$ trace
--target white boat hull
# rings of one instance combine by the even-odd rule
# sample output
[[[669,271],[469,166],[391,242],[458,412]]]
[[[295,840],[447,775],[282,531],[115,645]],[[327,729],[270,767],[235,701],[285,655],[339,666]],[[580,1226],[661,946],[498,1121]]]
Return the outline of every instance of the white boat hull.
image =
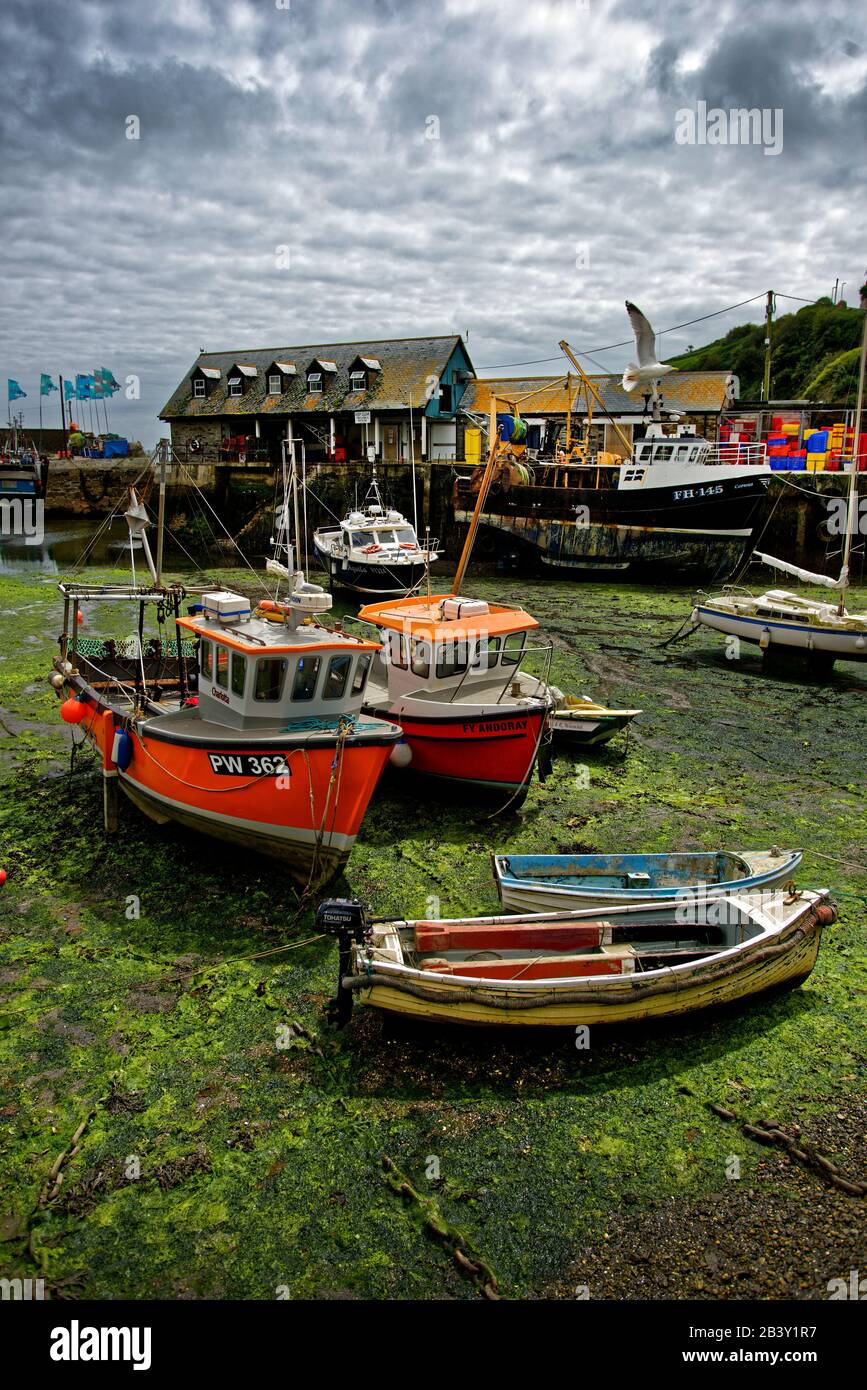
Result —
[[[697,622],[712,629],[762,647],[782,647],[789,650],[830,655],[834,658],[856,661],[867,661],[867,634],[861,631],[830,627],[821,624],[742,614],[708,604],[700,604],[693,611]]]

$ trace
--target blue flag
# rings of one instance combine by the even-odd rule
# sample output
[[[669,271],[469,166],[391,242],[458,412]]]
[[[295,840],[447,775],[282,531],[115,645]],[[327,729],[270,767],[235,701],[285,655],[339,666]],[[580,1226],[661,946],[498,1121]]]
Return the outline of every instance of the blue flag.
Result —
[[[59,389],[55,384],[51,376],[42,372],[40,386],[40,396],[48,396],[51,392]]]
[[[26,397],[27,393],[23,390],[17,381],[13,379],[8,379],[7,389],[9,402],[17,399]]]
[[[64,397],[65,401],[69,401],[75,398],[76,394],[75,386],[72,381],[68,380],[64,380]]]
[[[87,374],[76,374],[76,398],[79,400],[85,400],[94,398],[94,381],[93,377]]]
[[[112,396],[114,392],[121,389],[119,384],[115,379],[111,370],[103,367],[95,370],[94,375],[94,380],[96,385],[97,393],[102,396]]]

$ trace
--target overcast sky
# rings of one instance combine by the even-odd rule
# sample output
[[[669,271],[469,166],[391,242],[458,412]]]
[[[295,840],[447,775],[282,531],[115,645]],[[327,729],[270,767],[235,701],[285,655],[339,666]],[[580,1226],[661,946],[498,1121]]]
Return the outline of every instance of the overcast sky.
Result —
[[[761,0],[337,0],[1,0],[3,209],[0,380],[15,377],[28,393],[25,420],[37,423],[39,371],[70,374],[103,366],[142,382],[139,403],[116,396],[108,412],[113,429],[152,444],[161,432],[158,412],[201,348],[215,350],[461,331],[477,370],[557,356],[560,337],[589,351],[629,337],[623,299],[636,299],[658,331],[771,289],[808,298],[831,293],[838,276],[854,304],[867,262],[865,153],[867,129],[867,28],[852,1]],[[678,110],[714,106],[783,109],[783,149],[768,156],[760,145],[682,145],[675,138]],[[757,304],[664,337],[663,356],[708,340],[761,311]],[[631,353],[621,348],[594,355],[605,369],[622,369]],[[60,423],[56,394],[46,404],[45,423]],[[541,374],[560,370],[555,362],[516,369]]]

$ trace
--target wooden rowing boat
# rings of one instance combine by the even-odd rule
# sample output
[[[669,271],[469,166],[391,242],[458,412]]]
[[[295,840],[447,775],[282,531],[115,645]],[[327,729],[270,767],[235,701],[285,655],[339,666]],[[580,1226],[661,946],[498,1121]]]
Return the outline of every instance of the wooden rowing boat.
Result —
[[[790,882],[802,859],[802,852],[772,848],[765,851],[640,854],[492,855],[493,873],[502,905],[514,911],[562,910],[680,899],[684,894],[731,893],[741,894],[776,889]]]
[[[588,698],[571,696],[564,696],[558,703],[549,718],[549,727],[556,741],[574,747],[595,747],[607,742],[621,729],[627,727],[635,717],[643,712],[639,709],[611,709]]]
[[[601,919],[596,909],[567,913],[427,921],[367,921],[359,901],[329,900],[319,906],[316,927],[339,938],[340,950],[337,1020],[345,1023],[354,1000],[383,1010],[429,1021],[495,1025],[578,1026],[665,1018],[737,1001],[775,987],[800,983],[810,974],[817,958],[821,929],[837,918],[827,890],[707,897],[676,907],[671,903],[613,907]]]

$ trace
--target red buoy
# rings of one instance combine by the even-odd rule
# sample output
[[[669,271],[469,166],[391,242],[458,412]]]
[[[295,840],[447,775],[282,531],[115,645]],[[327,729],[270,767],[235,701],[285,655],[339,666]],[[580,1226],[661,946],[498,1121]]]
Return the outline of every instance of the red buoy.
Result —
[[[84,615],[82,610],[78,609],[76,613],[76,621],[78,625],[82,625],[84,622]]]
[[[0,869],[0,886],[6,883],[7,877],[7,873],[5,869]]]
[[[60,713],[63,720],[69,724],[79,724],[85,717],[87,712],[87,708],[86,704],[79,700],[74,698],[69,698],[60,707]]]

